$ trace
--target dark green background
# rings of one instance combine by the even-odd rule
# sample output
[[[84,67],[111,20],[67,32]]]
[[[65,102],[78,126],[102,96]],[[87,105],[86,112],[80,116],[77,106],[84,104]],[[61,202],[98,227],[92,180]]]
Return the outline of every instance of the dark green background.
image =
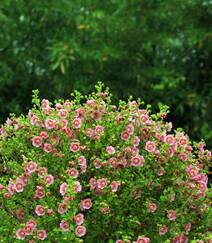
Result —
[[[157,109],[159,103],[170,105],[171,111],[169,118],[173,123],[175,127],[181,127],[186,130],[191,137],[197,140],[203,138],[212,146],[212,135],[211,126],[212,102],[211,59],[212,35],[211,28],[212,0],[80,0],[0,0],[0,106],[1,122],[5,121],[10,111],[19,114],[30,109],[32,89],[39,89],[42,97],[51,99],[60,97],[67,98],[74,89],[87,93],[94,89],[94,85],[100,80],[110,87],[114,95],[114,100],[123,99],[130,95],[141,98],[147,103],[152,104],[153,108]]]

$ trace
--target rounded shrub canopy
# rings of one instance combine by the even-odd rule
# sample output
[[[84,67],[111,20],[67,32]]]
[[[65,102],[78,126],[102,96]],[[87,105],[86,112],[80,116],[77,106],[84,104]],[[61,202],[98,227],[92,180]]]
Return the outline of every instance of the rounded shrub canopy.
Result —
[[[131,242],[144,243],[151,242],[155,243],[159,242],[208,242],[211,237],[209,216],[210,210],[210,191],[207,187],[208,179],[207,175],[209,163],[211,159],[211,152],[204,148],[204,142],[192,143],[182,129],[172,130],[172,122],[164,122],[168,111],[166,106],[161,106],[159,113],[151,114],[150,106],[145,107],[141,100],[135,101],[131,98],[126,102],[120,101],[118,106],[113,105],[108,89],[103,89],[103,84],[98,84],[96,93],[84,96],[75,91],[72,100],[58,100],[53,104],[44,98],[41,102],[38,97],[38,91],[34,91],[33,102],[34,106],[29,112],[27,116],[23,115],[19,117],[11,116],[1,128],[0,149],[1,168],[0,189],[0,233],[2,242],[74,242],[98,243],[102,242],[117,243]]]

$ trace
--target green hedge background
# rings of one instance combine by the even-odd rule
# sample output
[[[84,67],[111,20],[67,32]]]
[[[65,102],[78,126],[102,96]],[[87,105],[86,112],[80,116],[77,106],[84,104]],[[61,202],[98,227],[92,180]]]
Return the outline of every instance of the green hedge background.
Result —
[[[69,0],[0,0],[0,107],[1,123],[5,121],[10,112],[18,114],[25,112],[30,108],[32,89],[40,89],[41,96],[51,100],[61,97],[66,98],[75,88],[87,94],[93,89],[95,84],[100,80],[110,87],[114,95],[114,100],[123,99],[130,95],[134,97],[140,97],[156,109],[161,102],[171,107],[171,114],[168,119],[173,122],[175,127],[183,127],[190,136],[196,140],[204,138],[210,147],[212,146],[212,132],[211,128],[212,106],[211,56],[212,44],[212,33],[211,29],[212,11],[212,0],[206,0]]]

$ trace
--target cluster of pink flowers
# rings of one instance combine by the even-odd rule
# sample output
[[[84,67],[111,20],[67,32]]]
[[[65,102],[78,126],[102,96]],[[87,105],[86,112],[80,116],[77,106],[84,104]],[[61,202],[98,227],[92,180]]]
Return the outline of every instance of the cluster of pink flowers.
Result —
[[[8,215],[13,217],[17,226],[16,237],[21,240],[28,238],[31,243],[35,240],[45,241],[48,233],[49,242],[53,239],[51,234],[56,226],[60,231],[57,237],[58,242],[66,242],[67,233],[71,232],[75,237],[85,237],[90,228],[94,229],[96,224],[103,225],[100,233],[102,237],[111,234],[110,238],[117,243],[132,242],[136,243],[165,242],[186,243],[191,239],[199,237],[202,228],[200,220],[207,211],[209,202],[206,169],[205,163],[211,161],[211,151],[206,150],[203,142],[199,143],[196,151],[188,137],[182,130],[171,133],[172,123],[167,123],[163,120],[166,116],[166,111],[162,110],[157,114],[151,115],[149,109],[141,109],[139,102],[130,101],[117,107],[111,104],[108,92],[101,92],[92,96],[83,104],[79,104],[78,100],[57,102],[54,106],[46,99],[42,99],[40,110],[33,107],[26,118],[10,118],[1,128],[0,151],[3,147],[6,152],[2,158],[6,158],[10,153],[12,154],[4,168],[8,173],[1,181],[0,188],[0,196],[4,200],[10,200],[16,202],[23,200],[24,209],[18,205],[16,209],[7,210]],[[29,216],[36,219],[28,220]],[[20,227],[20,222],[26,225]],[[20,148],[18,143],[13,141],[20,141]],[[117,228],[115,233],[113,225]],[[127,231],[122,233],[124,227]],[[127,236],[128,230],[131,235]],[[199,242],[204,242],[202,238]]]

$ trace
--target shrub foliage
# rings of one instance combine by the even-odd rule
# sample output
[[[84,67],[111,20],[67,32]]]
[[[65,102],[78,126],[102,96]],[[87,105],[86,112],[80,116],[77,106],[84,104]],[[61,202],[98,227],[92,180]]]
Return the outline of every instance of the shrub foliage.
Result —
[[[33,102],[34,106],[29,112],[27,116],[23,115],[17,118],[13,115],[1,128],[0,150],[1,160],[0,197],[0,215],[1,221],[0,234],[3,242],[18,242],[24,240],[31,243],[39,241],[52,242],[150,242],[208,242],[210,236],[209,231],[210,191],[207,187],[207,174],[209,162],[211,158],[211,152],[204,148],[204,142],[196,143],[192,142],[182,129],[172,130],[172,123],[163,121],[168,112],[166,105],[161,107],[158,113],[152,114],[150,106],[145,107],[141,100],[136,101],[131,98],[126,102],[120,101],[118,106],[112,105],[110,92],[99,83],[96,92],[84,97],[78,92],[74,92],[72,100],[56,100],[54,105],[44,98],[41,102],[38,96],[38,91],[34,91]]]

